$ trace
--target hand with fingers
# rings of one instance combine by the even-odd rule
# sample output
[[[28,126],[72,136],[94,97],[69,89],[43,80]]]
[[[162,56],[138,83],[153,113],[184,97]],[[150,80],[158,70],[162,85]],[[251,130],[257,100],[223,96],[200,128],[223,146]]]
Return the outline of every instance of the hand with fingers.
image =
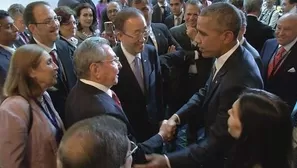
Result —
[[[168,49],[167,53],[172,53],[176,51],[176,47],[173,45],[172,45],[168,47]]]
[[[158,134],[160,134],[165,142],[167,142],[173,139],[176,131],[176,122],[175,122],[172,120],[163,120],[163,121]]]

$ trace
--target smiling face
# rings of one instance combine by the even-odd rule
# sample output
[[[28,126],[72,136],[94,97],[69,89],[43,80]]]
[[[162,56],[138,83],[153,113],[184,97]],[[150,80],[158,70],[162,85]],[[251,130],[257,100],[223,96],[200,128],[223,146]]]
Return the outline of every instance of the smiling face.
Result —
[[[296,23],[297,25],[297,17],[295,16],[289,15],[285,15],[281,18],[280,18],[277,24],[276,31],[275,30],[276,38],[278,43],[283,46],[288,44],[294,40],[297,36]]]
[[[69,19],[66,23],[62,23],[60,27],[60,32],[62,36],[68,39],[75,36],[75,35],[77,28],[76,21],[73,15],[71,15]]]
[[[94,16],[91,8],[83,8],[82,10],[81,8],[79,19],[78,17],[81,27],[86,28],[92,27],[90,26],[93,24]]]
[[[29,24],[29,28],[33,35],[38,41],[47,46],[52,47],[52,46],[55,40],[56,41],[59,36],[59,28],[60,26],[59,21],[56,14],[50,7],[50,6],[45,5],[41,4],[36,6],[33,10],[33,15],[35,19],[35,23],[33,23]]]
[[[18,29],[14,24],[14,22],[10,16],[0,19],[0,40],[4,46],[5,45],[9,46],[17,39],[18,35]]]

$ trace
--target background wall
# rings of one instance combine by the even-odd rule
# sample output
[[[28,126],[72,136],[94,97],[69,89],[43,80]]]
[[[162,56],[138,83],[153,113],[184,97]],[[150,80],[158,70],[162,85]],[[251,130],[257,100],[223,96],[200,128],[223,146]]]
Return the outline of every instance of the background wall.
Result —
[[[24,5],[25,6],[30,3],[35,1],[37,0],[0,0],[0,9],[7,10],[10,5],[15,3],[19,3]],[[44,0],[47,1],[54,9],[57,5],[58,0]],[[98,1],[99,0],[93,0],[94,4],[96,5]]]

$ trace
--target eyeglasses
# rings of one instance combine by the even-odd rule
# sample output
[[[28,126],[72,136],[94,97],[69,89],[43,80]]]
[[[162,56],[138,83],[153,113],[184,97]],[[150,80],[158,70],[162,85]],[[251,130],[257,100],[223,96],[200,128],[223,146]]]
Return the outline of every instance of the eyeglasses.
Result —
[[[67,26],[72,24],[73,25],[77,25],[79,24],[75,21],[70,21],[66,22],[60,24],[63,25]]]
[[[132,141],[130,141],[130,146],[131,144],[130,149],[130,150],[126,157],[126,159],[136,152],[136,151],[138,148],[138,146]],[[131,149],[132,149],[132,150],[131,151]]]
[[[113,57],[115,58],[108,60],[106,60],[98,61],[103,63],[106,62],[114,62],[118,64],[120,64],[119,57]]]
[[[145,31],[143,32],[139,32],[132,36],[133,35],[129,35],[124,32],[122,32],[123,34],[133,39],[141,40],[139,39],[143,38],[147,38],[149,36],[150,30],[149,29],[145,29]]]
[[[107,13],[111,14],[112,13],[116,13],[120,10],[116,9],[112,9],[114,10],[108,10]]]
[[[56,22],[60,22],[62,18],[60,17],[62,16],[54,16],[56,17],[47,20],[43,22],[37,23],[39,22],[30,23],[32,24],[36,24],[36,25],[40,24],[44,24],[48,26],[48,27],[53,26],[51,25],[58,23]]]

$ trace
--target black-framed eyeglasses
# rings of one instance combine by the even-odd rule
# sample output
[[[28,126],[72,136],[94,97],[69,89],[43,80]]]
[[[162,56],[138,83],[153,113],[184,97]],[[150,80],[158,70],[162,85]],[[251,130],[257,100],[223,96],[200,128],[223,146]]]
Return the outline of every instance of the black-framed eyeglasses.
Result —
[[[56,17],[47,20],[43,22],[38,22],[40,23],[36,22],[30,24],[33,24],[38,25],[39,24],[43,24],[49,26],[47,27],[53,26],[51,25],[58,23],[56,22],[60,22],[62,18],[60,17],[62,16],[54,16]]]
[[[123,34],[133,39],[137,39],[138,40],[142,38],[147,38],[149,36],[150,30],[149,29],[145,29],[145,31],[137,33],[134,35],[133,36],[128,34],[124,32],[122,32]]]
[[[130,149],[130,151],[128,153],[126,157],[126,159],[135,153],[138,148],[138,146],[132,141],[130,141],[130,146],[131,144]]]

